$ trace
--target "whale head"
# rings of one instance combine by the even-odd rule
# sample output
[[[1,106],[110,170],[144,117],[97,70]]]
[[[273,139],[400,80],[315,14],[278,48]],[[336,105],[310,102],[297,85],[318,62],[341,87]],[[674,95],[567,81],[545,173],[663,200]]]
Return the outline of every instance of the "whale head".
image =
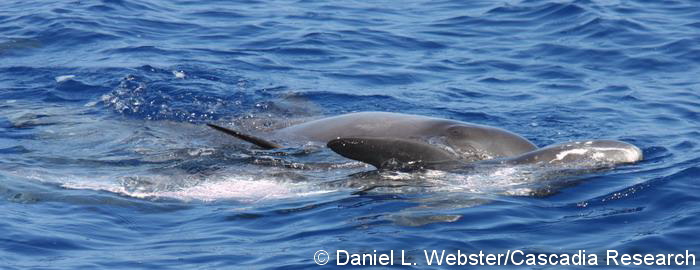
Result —
[[[606,164],[611,165],[635,163],[643,159],[643,154],[641,149],[629,143],[615,140],[584,140],[582,141],[575,141],[548,146],[510,159],[511,163],[524,164],[532,164],[536,163],[553,164],[589,165],[600,164]]]
[[[469,124],[453,124],[444,128],[444,132],[445,144],[453,149],[465,161],[476,161],[488,159],[517,156],[537,149],[536,145],[525,138],[514,133],[498,128]]]

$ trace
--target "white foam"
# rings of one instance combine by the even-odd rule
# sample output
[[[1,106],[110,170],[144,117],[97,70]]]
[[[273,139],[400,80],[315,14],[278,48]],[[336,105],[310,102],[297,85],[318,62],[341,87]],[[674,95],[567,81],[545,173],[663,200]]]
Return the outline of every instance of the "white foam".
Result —
[[[264,180],[241,180],[233,179],[229,181],[206,182],[202,184],[176,191],[159,192],[157,196],[181,199],[187,201],[191,200],[212,201],[228,199],[241,200],[239,201],[252,202],[268,199],[290,197],[293,193],[291,187],[274,181]]]
[[[61,184],[64,188],[77,189],[102,190],[137,198],[171,198],[186,201],[201,201],[208,202],[220,200],[236,200],[241,202],[252,203],[267,200],[309,196],[311,195],[329,193],[337,190],[314,190],[307,184],[280,183],[279,181],[269,180],[256,180],[251,177],[247,179],[236,179],[232,177],[229,179],[223,179],[218,181],[206,182],[193,186],[171,191],[151,191],[129,190],[123,186],[93,182],[70,182]]]
[[[63,75],[55,77],[56,82],[60,83],[63,82],[74,79],[77,76],[75,75]]]
[[[186,76],[185,72],[183,71],[178,71],[174,70],[173,72],[172,70],[173,76],[174,74],[176,78],[180,79],[184,79]]]
[[[385,179],[394,180],[406,180],[410,179],[415,176],[411,173],[407,172],[393,171],[389,171],[391,172],[383,172],[381,176]]]
[[[527,168],[521,167],[499,167],[495,168],[485,168],[469,173],[455,173],[445,172],[425,174],[423,180],[434,187],[429,190],[437,191],[458,192],[464,192],[484,194],[520,194],[518,195],[528,194],[531,190],[521,186],[533,180],[532,175]]]

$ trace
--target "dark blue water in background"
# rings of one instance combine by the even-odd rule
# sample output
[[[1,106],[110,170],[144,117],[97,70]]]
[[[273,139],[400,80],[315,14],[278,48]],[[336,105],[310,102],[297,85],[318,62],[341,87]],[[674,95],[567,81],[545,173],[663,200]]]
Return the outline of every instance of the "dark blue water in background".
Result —
[[[9,0],[0,5],[0,269],[316,269],[312,256],[316,250],[363,252],[405,250],[419,263],[414,269],[439,269],[422,263],[422,249],[503,252],[518,249],[534,253],[574,253],[603,254],[608,248],[630,253],[700,252],[700,203],[700,3],[692,1],[406,1],[137,1],[133,0],[36,2]],[[615,139],[630,142],[644,150],[644,162],[586,176],[531,197],[519,191],[542,183],[516,184],[518,173],[496,172],[485,175],[389,175],[406,186],[358,192],[368,178],[353,173],[372,170],[354,165],[333,170],[302,170],[249,162],[257,155],[248,146],[208,130],[203,123],[218,122],[257,132],[313,118],[355,111],[390,111],[434,116],[500,127],[519,133],[541,146],[576,139]],[[322,150],[309,156],[290,154],[281,158],[289,162],[343,160]],[[614,267],[512,267],[503,269],[609,269]]]

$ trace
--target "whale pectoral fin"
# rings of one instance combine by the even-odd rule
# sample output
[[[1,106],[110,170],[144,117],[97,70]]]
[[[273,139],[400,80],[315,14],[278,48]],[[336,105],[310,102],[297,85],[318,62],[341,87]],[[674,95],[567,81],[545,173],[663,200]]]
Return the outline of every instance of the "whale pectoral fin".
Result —
[[[224,133],[235,137],[258,146],[264,149],[284,148],[283,147],[275,143],[256,137],[233,130],[212,124],[207,123],[207,126]]]
[[[432,169],[457,162],[454,155],[436,146],[419,141],[391,138],[338,138],[327,143],[327,146],[335,152],[347,158],[363,162],[372,165],[378,169],[398,169],[402,170],[421,169]]]

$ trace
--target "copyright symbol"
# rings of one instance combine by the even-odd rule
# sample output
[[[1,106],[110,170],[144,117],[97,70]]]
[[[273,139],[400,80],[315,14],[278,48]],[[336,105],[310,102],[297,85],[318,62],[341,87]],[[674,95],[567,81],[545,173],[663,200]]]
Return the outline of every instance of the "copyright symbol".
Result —
[[[314,255],[314,262],[318,265],[324,265],[328,263],[330,259],[329,256],[328,252],[327,252],[324,250],[318,250]]]

